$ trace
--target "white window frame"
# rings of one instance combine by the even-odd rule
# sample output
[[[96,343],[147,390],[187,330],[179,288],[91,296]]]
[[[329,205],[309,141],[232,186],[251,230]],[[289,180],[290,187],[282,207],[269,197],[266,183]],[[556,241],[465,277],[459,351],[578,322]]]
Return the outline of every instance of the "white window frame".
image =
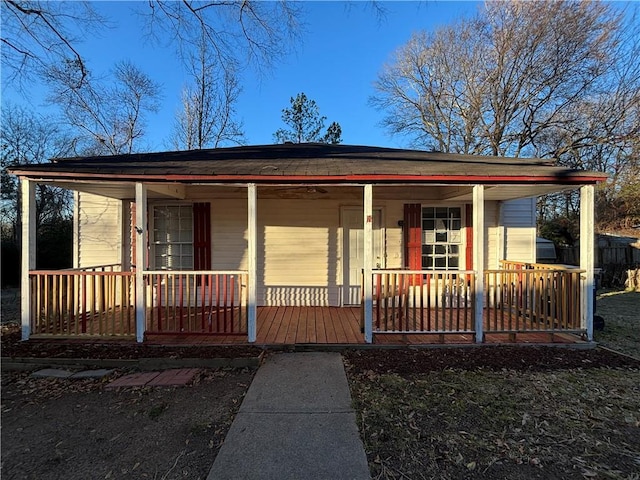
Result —
[[[151,258],[155,270],[180,271],[186,271],[193,270],[194,254],[194,242],[193,203],[173,202],[171,203],[159,203],[151,206],[151,214],[149,219],[151,236],[150,240],[151,250]],[[156,233],[156,210],[166,209],[171,207],[176,207],[188,209],[191,217],[190,230],[190,241],[180,240],[167,242],[158,240]],[[167,261],[165,265],[158,265],[157,261],[159,248],[164,245],[179,247],[179,252],[175,254],[167,253],[174,260],[173,262]],[[183,253],[183,246],[190,246],[191,251],[190,255]],[[185,258],[190,258],[190,263],[184,263]],[[181,231],[179,225],[178,237]]]
[[[421,204],[421,265],[423,270],[440,270],[444,271],[453,270],[460,270],[463,266],[465,262],[465,210],[464,205],[458,204]],[[447,215],[446,220],[437,217],[437,209],[447,209]],[[450,217],[449,212],[450,209],[459,209],[459,217]],[[450,221],[459,221],[459,229],[451,229]],[[425,229],[425,222],[434,221],[434,229]],[[425,217],[425,210],[432,209],[433,213],[433,217]],[[445,265],[436,265],[436,259],[445,259]],[[452,258],[458,258],[457,265],[453,266],[449,263]],[[432,265],[429,267],[425,261],[429,256],[432,260]],[[457,253],[451,253],[451,246],[457,247]],[[432,247],[431,253],[425,253],[425,247]],[[439,235],[447,234],[444,241]],[[442,226],[437,225],[438,220],[442,220]],[[439,252],[435,251],[445,249]]]

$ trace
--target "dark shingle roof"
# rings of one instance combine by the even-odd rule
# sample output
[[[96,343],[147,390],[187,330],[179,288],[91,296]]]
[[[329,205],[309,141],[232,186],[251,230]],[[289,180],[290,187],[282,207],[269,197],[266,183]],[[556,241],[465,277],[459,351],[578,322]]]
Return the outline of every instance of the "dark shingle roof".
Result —
[[[231,177],[244,178],[250,177],[255,181],[278,178],[302,181],[304,177],[343,180],[348,178],[385,176],[389,181],[396,177],[422,177],[426,180],[437,177],[536,177],[581,180],[604,178],[602,174],[568,169],[551,165],[553,160],[477,156],[364,146],[313,144],[279,144],[280,145],[245,146],[214,149],[55,159],[49,164],[19,166],[11,169],[14,173],[30,176],[40,175],[51,176],[136,179],[143,177],[149,180],[158,180],[166,178],[187,180],[191,179],[205,180],[209,177],[213,181],[222,177],[227,181],[232,181]]]

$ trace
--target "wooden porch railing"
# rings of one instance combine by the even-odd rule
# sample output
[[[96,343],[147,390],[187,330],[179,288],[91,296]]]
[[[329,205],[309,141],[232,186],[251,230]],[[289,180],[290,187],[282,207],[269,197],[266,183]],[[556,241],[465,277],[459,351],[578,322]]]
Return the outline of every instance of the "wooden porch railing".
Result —
[[[577,269],[569,269],[554,265],[528,264],[513,262],[503,262],[509,269],[485,271],[485,332],[510,333],[537,331],[551,331],[582,332],[581,325],[580,296],[581,275],[585,271]]]
[[[156,334],[163,333],[218,334],[231,335],[238,334],[247,335],[247,289],[248,273],[244,271],[150,271],[144,273],[147,290],[147,321],[146,332]]]
[[[374,296],[373,317],[373,331],[379,333],[474,333],[474,299],[475,273],[471,271],[432,271],[378,270],[373,273]]]
[[[31,327],[33,335],[114,335],[129,336],[135,334],[135,287],[134,272],[106,271],[94,266],[91,270],[33,271],[29,273],[30,281]]]

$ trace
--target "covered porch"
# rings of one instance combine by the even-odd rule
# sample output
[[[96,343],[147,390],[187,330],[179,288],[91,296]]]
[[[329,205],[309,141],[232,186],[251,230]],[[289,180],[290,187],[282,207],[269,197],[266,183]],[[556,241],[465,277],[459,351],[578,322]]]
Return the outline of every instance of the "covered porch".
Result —
[[[65,159],[50,166],[29,166],[14,170],[22,181],[22,336],[132,338],[139,342],[164,337],[209,337],[212,341],[263,344],[340,344],[379,343],[387,339],[447,343],[455,339],[481,344],[501,336],[512,342],[524,335],[576,334],[591,342],[593,307],[593,187],[603,176],[557,168],[542,160],[518,160],[339,145],[276,145],[195,152],[172,152],[127,156]],[[62,271],[42,271],[35,269],[35,184],[50,184],[75,191],[76,199],[87,198],[84,206],[76,206],[76,268]],[[536,195],[580,189],[581,264],[573,269],[535,264],[535,219],[532,211]],[[89,259],[113,259],[113,265],[94,266]]]
[[[500,270],[485,270],[480,316],[477,310],[476,273],[472,271],[447,271],[374,270],[371,279],[373,298],[371,316],[372,341],[367,342],[365,334],[367,318],[364,294],[360,306],[258,306],[256,310],[256,338],[250,343],[248,338],[249,308],[247,299],[248,277],[246,272],[148,272],[144,277],[144,341],[153,344],[252,344],[268,346],[297,345],[358,345],[367,343],[397,345],[478,343],[479,336],[487,343],[574,343],[586,340],[586,329],[582,327],[581,302],[583,271],[554,265],[502,262]],[[30,277],[30,317],[32,338],[74,338],[88,340],[136,340],[136,296],[135,272],[121,272],[119,264],[88,269],[57,271],[32,271]]]

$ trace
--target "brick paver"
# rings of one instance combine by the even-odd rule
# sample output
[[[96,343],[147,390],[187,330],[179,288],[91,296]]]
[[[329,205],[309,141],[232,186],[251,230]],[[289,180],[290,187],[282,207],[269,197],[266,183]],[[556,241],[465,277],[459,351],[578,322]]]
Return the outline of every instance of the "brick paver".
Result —
[[[160,374],[160,372],[144,372],[142,373],[136,373],[123,376],[108,384],[106,388],[130,387],[139,386],[143,386],[152,380]]]
[[[183,386],[191,381],[198,371],[198,369],[192,368],[190,369],[186,368],[184,369],[173,369],[160,372],[145,372],[126,375],[108,384],[106,388],[110,389],[114,388],[125,387],[156,386]]]
[[[191,381],[198,371],[198,369],[192,369],[178,369],[166,370],[162,372],[156,377],[149,382],[148,382],[146,386],[181,386],[185,385]]]

